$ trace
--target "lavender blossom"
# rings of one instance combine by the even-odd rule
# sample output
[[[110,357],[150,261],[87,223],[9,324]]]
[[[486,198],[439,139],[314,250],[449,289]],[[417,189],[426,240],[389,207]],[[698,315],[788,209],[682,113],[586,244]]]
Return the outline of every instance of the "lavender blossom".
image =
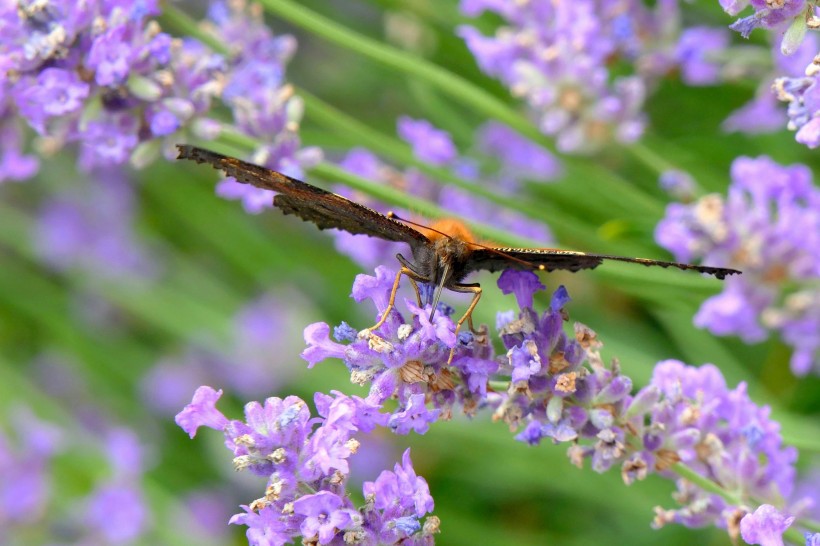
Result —
[[[206,426],[225,433],[226,445],[234,454],[234,465],[237,470],[248,469],[256,475],[266,477],[267,485],[264,496],[243,507],[246,512],[234,515],[230,522],[247,526],[247,537],[251,545],[285,544],[300,536],[306,541],[327,544],[340,542],[367,544],[432,544],[431,534],[437,529],[437,519],[431,516],[423,527],[418,520],[434,509],[426,481],[415,474],[407,451],[394,472],[382,472],[377,481],[364,484],[366,505],[357,510],[346,490],[349,473],[348,458],[358,450],[359,442],[352,436],[361,430],[369,430],[376,420],[384,424],[379,412],[380,406],[336,392],[331,396],[318,393],[315,400],[318,416],[312,418],[305,402],[293,395],[284,399],[268,398],[263,405],[253,401],[245,406],[246,422],[229,420],[214,407],[221,393],[209,387],[199,387],[191,403],[177,417],[177,423],[193,437],[200,426]]]
[[[597,473],[619,466],[626,485],[653,472],[673,478],[671,470],[679,461],[706,480],[711,480],[737,495],[741,504],[729,505],[721,496],[701,489],[688,480],[678,479],[676,499],[684,506],[674,510],[657,509],[655,527],[674,522],[694,527],[714,525],[732,530],[754,500],[783,506],[783,500],[791,497],[794,489],[796,449],[783,447],[778,424],[769,418],[769,408],[756,406],[748,397],[744,383],[730,391],[718,369],[710,364],[697,368],[670,359],[657,364],[650,384],[632,396],[630,379],[623,375],[617,360],[606,366],[600,356],[601,343],[594,332],[576,322],[573,340],[563,330],[569,296],[562,287],[554,292],[549,309],[539,316],[530,306],[521,307],[516,321],[505,315],[499,331],[507,351],[507,362],[498,372],[511,378],[508,390],[489,399],[496,418],[521,431],[516,439],[535,445],[548,438],[554,443],[572,443],[567,452],[572,462],[581,468],[587,459]],[[532,273],[506,271],[498,285],[512,288],[518,300],[531,305],[533,292],[544,288],[528,278]],[[752,519],[747,524],[752,534],[770,524]]]
[[[737,20],[729,28],[738,32],[747,39],[755,28],[762,28],[782,31],[794,23],[801,25],[804,30],[806,26],[806,8],[807,2],[803,0],[786,0],[774,2],[765,0],[750,0],[746,2],[733,2],[728,5],[724,5],[724,9],[730,14],[735,15],[747,4],[751,4],[754,10],[754,14]],[[799,46],[799,41],[788,32],[786,32],[783,39],[783,43],[781,47],[787,50]]]
[[[430,307],[421,308],[407,298],[403,303],[410,315],[404,315],[396,309],[392,309],[383,325],[375,331],[363,330],[357,339],[345,345],[330,340],[330,327],[324,323],[312,324],[305,329],[305,340],[309,346],[301,356],[312,365],[329,358],[341,358],[351,374],[351,382],[362,385],[370,384],[367,403],[378,406],[391,397],[398,399],[398,406],[389,417],[388,426],[396,433],[405,434],[412,430],[422,434],[439,417],[449,418],[455,406],[459,404],[466,413],[473,414],[486,396],[486,381],[497,369],[490,346],[468,333],[456,339],[453,321],[440,309],[429,322]],[[396,272],[381,266],[376,268],[376,277],[358,275],[354,283],[352,294],[356,301],[371,300],[376,306],[375,321],[385,312]],[[453,360],[448,363],[451,350],[455,351]]]
[[[458,31],[484,72],[505,84],[514,96],[523,98],[529,106],[541,131],[556,138],[559,151],[593,151],[609,142],[633,142],[642,134],[645,123],[642,107],[650,81],[673,65],[673,55],[657,45],[667,41],[668,29],[676,27],[677,9],[673,2],[660,2],[654,11],[636,1],[601,2],[593,0],[557,3],[546,0],[512,4],[479,0],[462,0],[461,13],[474,18],[484,11],[496,12],[506,23],[492,36],[484,36],[473,26],[461,26]],[[631,75],[615,76],[610,70],[614,58],[633,63]]]
[[[84,522],[90,535],[103,536],[108,543],[121,544],[132,542],[145,533],[149,524],[148,510],[140,488],[143,470],[141,459],[141,447],[136,435],[131,430],[119,429],[111,432],[106,439],[106,449],[113,471],[111,477],[96,485],[95,489],[86,501]]]
[[[691,204],[671,204],[656,230],[656,240],[682,261],[701,260],[717,265],[741,269],[744,275],[727,280],[722,293],[707,300],[695,316],[695,324],[719,335],[737,335],[750,344],[765,339],[770,331],[778,331],[784,341],[795,349],[790,363],[794,373],[801,375],[820,370],[820,288],[816,281],[820,273],[820,193],[812,184],[809,170],[803,165],[782,167],[766,157],[737,159],[732,166],[732,181],[727,198],[713,193]]]
[[[692,27],[682,31],[677,47],[677,59],[680,64],[682,75],[682,80],[688,85],[711,85],[716,83],[720,80],[721,65],[715,57],[726,49],[729,43],[729,35],[723,28],[697,27]]]
[[[120,171],[107,170],[88,177],[85,182],[71,185],[64,190],[46,200],[39,215],[35,235],[35,248],[41,259],[49,266],[57,270],[79,269],[86,273],[105,278],[134,279],[150,279],[158,273],[157,259],[137,238],[134,232],[134,191]]]
[[[755,11],[752,15],[739,19],[729,27],[747,38],[754,29],[759,27],[771,30],[773,64],[778,77],[773,87],[777,99],[788,103],[788,128],[797,131],[796,140],[812,148],[816,147],[820,141],[818,125],[812,121],[818,109],[812,99],[813,83],[817,73],[817,65],[811,60],[817,52],[818,41],[815,35],[806,30],[817,28],[820,22],[811,3],[804,0],[789,0],[774,2],[763,0],[720,1],[726,12],[734,16],[750,4]],[[724,123],[725,130],[754,133],[775,131],[782,127],[782,116],[773,97],[770,76],[755,75],[762,83],[754,99],[731,114]],[[704,33],[702,42],[694,46],[697,52],[711,47]],[[740,73],[745,70],[729,66],[733,61],[727,61],[726,73]],[[735,56],[727,55],[727,60]]]
[[[806,66],[804,74],[789,74],[776,80],[773,87],[778,100],[788,103],[788,129],[796,131],[795,138],[798,142],[814,149],[820,145],[820,94],[818,90],[818,77],[820,73],[820,56],[815,56]]]
[[[79,166],[86,170],[129,162],[142,167],[163,153],[170,158],[173,144],[187,139],[190,135],[210,141],[226,129],[266,143],[253,156],[259,162],[296,176],[319,159],[318,149],[301,149],[297,131],[302,107],[284,80],[284,67],[296,47],[290,36],[275,37],[263,23],[260,11],[238,3],[210,2],[207,29],[220,42],[232,45],[230,55],[216,53],[195,39],[174,39],[150,19],[160,14],[159,3],[153,0],[127,4],[117,0],[103,0],[78,6],[63,1],[6,3],[0,10],[6,46],[0,54],[3,83],[0,89],[0,112],[4,113],[0,131],[4,152],[0,166],[0,180],[27,178],[37,170],[33,159],[22,152],[24,138],[15,117],[26,122],[51,152],[73,142],[80,145]],[[218,192],[229,197],[242,198],[246,208],[256,213],[271,197],[229,181],[222,184]],[[233,121],[223,124],[209,117],[218,99],[229,108]]]
[[[41,536],[47,540],[59,541],[70,535],[77,544],[125,544],[143,540],[150,525],[148,510],[140,486],[144,471],[141,447],[133,431],[123,428],[113,428],[105,433],[99,446],[88,436],[89,430],[66,429],[38,419],[26,409],[18,409],[11,420],[15,434],[11,436],[0,435],[0,498],[2,502],[0,513],[0,542],[14,543],[22,537]],[[82,475],[71,478],[88,480],[91,490],[88,495],[66,494],[59,466],[53,467],[53,459],[58,453],[76,457],[98,446],[106,465],[105,477]],[[53,510],[58,503],[71,504],[74,508],[68,511]],[[52,482],[56,482],[60,495],[53,491]],[[52,536],[48,531],[59,529]],[[105,425],[100,420],[95,425]]]
[[[785,81],[796,82],[805,79],[806,66],[810,66],[820,43],[815,35],[811,34],[805,38],[797,49],[786,56],[775,43],[771,49],[772,69],[764,74],[760,74],[758,69],[752,67],[746,68],[726,65],[726,72],[740,72],[759,80],[760,84],[753,99],[730,114],[723,123],[724,130],[745,132],[750,134],[763,133],[781,130],[788,120],[788,127],[793,130],[801,128],[805,121],[799,122],[801,108],[798,104],[801,98],[784,93]],[[778,101],[790,102],[796,100],[796,104],[790,104],[788,109],[789,115],[784,112]]]
[[[783,533],[794,521],[795,517],[787,517],[780,513],[771,505],[764,504],[757,508],[754,513],[748,514],[741,519],[740,524],[740,529],[743,540],[750,544],[759,544],[765,546],[783,546],[784,544],[782,537]]]

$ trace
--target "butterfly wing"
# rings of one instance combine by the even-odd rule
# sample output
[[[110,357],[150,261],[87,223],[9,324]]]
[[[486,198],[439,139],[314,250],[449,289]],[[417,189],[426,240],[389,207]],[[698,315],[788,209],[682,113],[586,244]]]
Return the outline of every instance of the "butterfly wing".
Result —
[[[470,254],[465,273],[481,270],[496,271],[506,269],[535,270],[542,268],[547,271],[560,270],[566,270],[574,272],[583,269],[592,269],[601,264],[605,260],[610,260],[641,264],[647,266],[672,267],[683,270],[691,270],[712,275],[722,280],[729,275],[742,273],[734,269],[703,266],[674,262],[649,259],[587,253],[557,249],[497,248],[482,248],[475,250]]]
[[[274,206],[281,209],[284,214],[294,214],[307,221],[314,223],[321,229],[336,228],[355,234],[362,234],[391,241],[408,243],[414,250],[417,246],[427,244],[428,240],[426,236],[410,227],[369,208],[354,202],[344,197],[292,178],[278,172],[234,158],[190,145],[178,145],[179,154],[178,159],[186,159],[201,163],[206,163],[221,170],[241,183],[276,192],[272,202]]]

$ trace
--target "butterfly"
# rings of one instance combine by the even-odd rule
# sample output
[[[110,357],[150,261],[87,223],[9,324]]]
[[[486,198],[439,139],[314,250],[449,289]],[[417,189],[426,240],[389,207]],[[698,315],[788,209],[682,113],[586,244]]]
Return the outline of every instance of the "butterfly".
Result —
[[[191,145],[178,145],[179,158],[209,164],[240,182],[276,192],[272,204],[286,215],[293,214],[324,229],[334,228],[409,245],[413,260],[397,254],[401,267],[395,278],[387,308],[378,322],[368,330],[372,332],[383,324],[394,304],[401,277],[406,276],[413,286],[420,304],[421,298],[417,282],[435,286],[435,291],[428,291],[426,304],[431,304],[431,322],[443,289],[473,295],[470,305],[456,325],[456,334],[466,320],[473,333],[472,314],[481,296],[482,290],[479,284],[462,282],[470,273],[481,270],[494,271],[509,269],[545,271],[562,270],[575,271],[595,268],[608,259],[650,266],[671,267],[713,275],[719,279],[742,272],[734,269],[704,266],[658,260],[589,253],[551,248],[514,248],[480,245],[463,224],[453,220],[441,220],[428,227],[403,219],[392,213],[383,214],[341,196],[260,166]]]

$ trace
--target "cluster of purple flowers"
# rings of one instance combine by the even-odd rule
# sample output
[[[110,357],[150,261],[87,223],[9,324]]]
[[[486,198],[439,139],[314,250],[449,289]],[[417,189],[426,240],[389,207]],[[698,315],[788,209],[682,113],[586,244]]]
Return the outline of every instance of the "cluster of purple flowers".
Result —
[[[818,78],[820,74],[820,53],[806,66],[805,74],[797,77],[783,77],[776,80],[774,87],[778,99],[788,103],[788,129],[796,131],[795,140],[811,148],[820,147],[820,82]]]
[[[763,133],[781,130],[788,118],[779,103],[777,94],[772,91],[772,82],[778,76],[800,79],[818,50],[818,41],[814,35],[807,36],[796,49],[785,54],[776,43],[771,44],[768,54],[765,46],[751,45],[732,45],[729,31],[722,28],[698,26],[685,29],[681,33],[676,52],[676,59],[680,66],[682,79],[686,84],[694,86],[715,85],[723,82],[749,78],[760,82],[754,98],[730,114],[723,122],[723,130],[750,133]]]
[[[741,157],[732,164],[732,182],[726,197],[716,194],[707,195],[690,204],[672,203],[667,209],[665,218],[657,225],[656,240],[682,261],[702,260],[711,264],[741,269],[745,274],[727,280],[722,293],[707,300],[695,317],[695,324],[719,335],[737,335],[749,343],[765,340],[770,330],[780,332],[783,340],[794,348],[791,364],[793,372],[799,375],[820,371],[820,288],[817,281],[820,276],[820,191],[813,185],[810,170],[802,164],[784,167],[765,157],[753,159]]]
[[[249,544],[261,546],[285,544],[300,536],[307,542],[322,544],[394,544],[425,545],[433,543],[433,534],[438,532],[438,518],[429,515],[422,525],[421,518],[433,511],[433,501],[426,481],[413,470],[408,449],[393,471],[383,471],[375,481],[364,483],[365,505],[357,509],[345,490],[349,475],[348,458],[357,452],[360,443],[353,436],[359,432],[366,433],[383,424],[386,415],[379,413],[379,407],[357,397],[349,397],[337,392],[331,396],[317,393],[315,400],[318,417],[312,417],[306,403],[297,397],[269,398],[262,404],[251,402],[245,406],[245,421],[229,420],[214,407],[222,392],[200,386],[191,402],[176,418],[177,423],[193,437],[200,425],[223,431],[227,446],[234,454],[234,465],[237,470],[247,470],[268,480],[264,496],[243,507],[245,512],[234,516],[230,523],[246,525]]]
[[[737,15],[750,4],[754,11],[752,15],[740,18],[729,27],[741,34],[744,38],[748,38],[754,29],[761,28],[784,32],[781,48],[787,54],[793,51],[801,42],[809,25],[815,15],[812,2],[805,0],[720,0],[721,5],[725,11],[731,15]],[[785,31],[792,26],[796,28]]]
[[[158,1],[125,2],[121,0],[97,0],[85,3],[28,1],[6,2],[0,10],[5,45],[0,56],[0,111],[3,119],[0,130],[3,146],[0,179],[24,179],[36,173],[36,159],[22,152],[25,139],[20,119],[36,132],[38,149],[51,153],[70,143],[80,143],[80,165],[84,170],[129,162],[138,166],[147,164],[161,152],[170,158],[174,143],[187,140],[186,135],[211,140],[227,129],[267,143],[257,151],[256,160],[282,170],[299,173],[302,161],[316,161],[315,150],[300,150],[296,131],[301,113],[299,101],[293,99],[293,89],[283,82],[284,65],[296,47],[291,37],[273,37],[256,9],[246,9],[242,2],[214,2],[210,5],[208,33],[232,48],[228,56],[217,53],[195,39],[172,39],[151,18],[160,15]],[[233,123],[221,123],[207,116],[218,98],[232,111]],[[259,208],[253,199],[244,196],[248,209]],[[226,187],[222,192],[236,197],[236,191]]]
[[[486,36],[473,26],[461,26],[458,31],[486,74],[501,79],[514,96],[523,98],[532,110],[539,128],[546,134],[555,136],[559,150],[572,152],[594,150],[610,142],[632,143],[642,135],[646,121],[642,109],[651,80],[669,70],[674,64],[673,40],[678,18],[677,2],[662,0],[653,9],[636,0],[554,2],[550,0],[537,0],[526,2],[501,2],[489,0],[461,0],[461,12],[474,18],[485,11],[497,12],[506,22],[493,36]],[[617,59],[631,63],[630,74],[616,76],[614,66]]]
[[[779,75],[771,89],[767,77],[762,78],[763,84],[754,100],[733,114],[726,122],[726,129],[757,132],[775,130],[783,126],[782,115],[775,105],[775,99],[788,103],[788,129],[796,131],[796,141],[815,149],[820,143],[820,126],[817,121],[820,105],[816,99],[818,66],[816,59],[819,45],[815,35],[807,32],[820,28],[820,22],[813,2],[805,0],[785,0],[776,2],[765,0],[720,0],[721,5],[729,15],[737,15],[751,4],[754,14],[736,20],[730,27],[747,39],[755,28],[763,28],[771,31],[775,67]],[[701,59],[706,51],[725,49],[726,38],[719,35],[715,29],[700,31],[692,29],[702,40],[699,44],[691,43]]]
[[[482,171],[483,165],[472,157],[459,155],[450,134],[425,120],[403,117],[398,120],[398,135],[412,147],[414,156],[424,162],[450,170],[464,180],[490,185],[501,193],[512,194],[527,180],[547,181],[557,177],[561,169],[559,161],[551,154],[502,124],[490,122],[479,128],[475,136],[476,156],[495,157],[499,168],[491,174]],[[457,215],[479,222],[490,223],[496,227],[547,244],[553,240],[552,234],[544,224],[502,207],[483,198],[451,185],[441,186],[414,167],[401,171],[385,163],[369,150],[357,148],[350,151],[339,163],[342,168],[356,175],[401,189],[412,195],[434,202]],[[350,256],[363,267],[370,268],[392,261],[396,253],[402,250],[403,245],[365,236],[333,231],[337,250]],[[337,192],[377,210],[387,212],[388,207],[365,196],[351,193],[348,188],[338,187]],[[395,211],[402,217],[414,219],[411,212]]]
[[[594,471],[602,472],[618,465],[627,485],[654,472],[673,479],[674,464],[683,463],[694,472],[725,489],[735,502],[679,478],[675,497],[682,507],[673,510],[657,509],[656,527],[672,522],[694,527],[713,525],[725,528],[736,537],[742,523],[749,535],[765,524],[747,508],[763,501],[792,517],[803,515],[808,499],[791,500],[794,491],[796,450],[782,445],[778,424],[769,418],[769,408],[756,406],[747,396],[744,383],[730,391],[716,366],[691,367],[674,360],[659,362],[649,385],[632,395],[632,380],[623,374],[617,361],[608,366],[600,358],[601,343],[591,329],[576,323],[573,339],[564,332],[568,294],[562,286],[554,292],[549,309],[540,315],[533,309],[534,293],[544,288],[532,272],[505,271],[498,280],[502,292],[516,295],[521,311],[498,314],[498,332],[507,351],[505,357],[495,358],[490,347],[468,334],[457,340],[452,336],[452,322],[441,312],[432,324],[427,319],[428,312],[407,299],[404,303],[414,318],[407,322],[394,308],[380,329],[359,334],[345,323],[335,329],[335,337],[346,344],[331,341],[329,325],[321,323],[306,327],[305,338],[309,346],[302,356],[311,364],[330,357],[343,360],[354,383],[371,385],[365,401],[373,411],[389,398],[397,399],[397,408],[384,420],[396,433],[426,432],[434,420],[451,417],[455,404],[470,416],[483,407],[493,408],[495,418],[520,431],[516,438],[534,445],[549,437],[554,443],[569,443],[569,459],[580,468],[588,458]],[[354,299],[372,298],[380,316],[385,310],[394,274],[380,267],[376,277],[359,276],[353,288]],[[491,377],[508,385],[505,390],[487,388]],[[448,363],[449,348],[456,346],[455,357]]]
[[[358,385],[371,384],[366,402],[377,408],[390,398],[397,399],[397,407],[386,419],[385,424],[398,434],[407,434],[412,430],[423,435],[438,418],[449,418],[455,405],[460,405],[467,414],[472,415],[487,396],[487,380],[499,369],[486,338],[466,331],[456,337],[453,322],[449,316],[453,309],[441,304],[431,323],[429,319],[430,309],[417,306],[413,301],[405,298],[404,303],[411,315],[409,321],[395,308],[391,309],[385,322],[375,331],[363,330],[361,334],[345,323],[335,328],[333,334],[337,341],[330,340],[330,327],[324,323],[315,323],[304,329],[308,348],[301,354],[311,367],[326,358],[340,358],[351,372],[351,381]],[[381,265],[376,270],[376,276],[358,275],[353,286],[352,297],[359,302],[369,299],[375,305],[377,319],[386,312],[396,273]],[[455,350],[453,359],[449,363],[451,350]]]

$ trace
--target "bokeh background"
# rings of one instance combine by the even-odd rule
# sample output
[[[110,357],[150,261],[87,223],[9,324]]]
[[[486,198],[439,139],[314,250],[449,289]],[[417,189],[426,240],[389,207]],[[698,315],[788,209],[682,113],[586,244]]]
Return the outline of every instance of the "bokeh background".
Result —
[[[0,525],[3,544],[243,544],[244,529],[226,525],[238,505],[259,497],[260,483],[233,471],[220,435],[206,431],[192,441],[172,421],[201,383],[225,390],[220,409],[237,418],[245,401],[295,394],[312,401],[313,392],[337,389],[360,395],[340,362],[326,362],[309,371],[301,357],[303,327],[317,321],[369,326],[373,312],[348,298],[355,274],[373,273],[346,255],[334,236],[273,210],[249,215],[239,203],[215,196],[216,172],[160,159],[141,169],[122,166],[88,173],[78,169],[75,148],[44,157],[38,175],[25,182],[0,185],[0,492]],[[415,468],[429,483],[442,524],[441,544],[729,544],[725,532],[716,529],[650,528],[654,506],[672,506],[673,483],[656,476],[625,488],[617,470],[601,475],[569,465],[563,445],[531,447],[513,440],[510,431],[482,415],[438,423],[425,436],[376,434],[352,460],[356,480],[372,480],[411,446]],[[550,290],[564,283],[573,297],[568,313],[598,331],[607,358],[616,357],[639,387],[647,382],[656,361],[675,357],[691,364],[715,363],[732,386],[745,380],[754,400],[771,406],[788,442],[799,444],[819,436],[820,384],[816,376],[794,377],[789,368],[790,348],[776,337],[754,345],[696,328],[691,319],[704,299],[719,292],[720,282],[676,271],[655,271],[624,264],[608,264],[592,272],[542,275]],[[666,259],[670,256],[654,242],[653,231],[672,198],[661,189],[651,162],[612,143],[580,159],[567,157],[562,175],[525,180],[511,199],[525,201],[555,238],[542,244],[589,251]],[[274,32],[294,35],[299,48],[287,68],[287,81],[387,140],[394,141],[399,117],[426,119],[450,133],[461,154],[479,158],[480,169],[494,170],[493,157],[484,157],[474,135],[488,117],[413,74],[403,73],[281,18],[270,10],[264,20]],[[818,166],[816,153],[797,143],[787,130],[754,135],[722,130],[724,119],[753,96],[759,82],[752,75],[719,85],[691,86],[674,71],[659,80],[644,106],[650,123],[642,142],[667,164],[689,171],[704,191],[726,192],[731,162],[738,156],[769,155],[779,162]],[[298,3],[376,41],[413,53],[464,78],[516,109],[521,106],[499,82],[484,75],[454,28],[466,21],[490,32],[502,19],[490,14],[468,20],[451,0],[307,0]],[[323,115],[307,101],[299,134],[304,145],[321,147],[328,163],[343,161],[353,148],[369,146],[344,118]],[[493,327],[497,312],[514,308],[514,299],[497,291],[493,274],[476,278],[486,288],[475,319]],[[716,1],[684,3],[682,21],[721,27],[730,22]],[[183,2],[173,6],[197,21],[205,15],[205,3]],[[329,189],[339,183],[322,170],[304,175],[312,182]],[[186,30],[160,16],[162,29],[180,37]],[[800,468],[807,471],[818,455],[801,450]],[[763,33],[743,45],[767,50]],[[414,166],[383,159],[401,174]],[[447,295],[449,303],[461,309],[466,301]]]

